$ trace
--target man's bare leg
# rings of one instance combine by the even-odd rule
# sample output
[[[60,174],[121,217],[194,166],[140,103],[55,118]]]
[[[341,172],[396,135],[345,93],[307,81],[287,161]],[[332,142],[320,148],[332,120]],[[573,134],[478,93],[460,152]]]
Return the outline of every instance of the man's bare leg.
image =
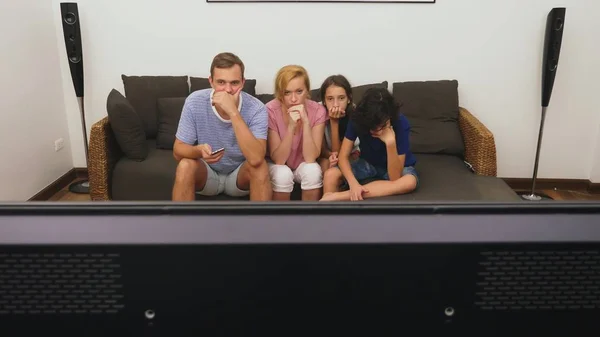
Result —
[[[413,191],[416,187],[417,181],[415,176],[411,174],[407,174],[394,181],[381,180],[372,182],[363,186],[370,192],[363,194],[363,199],[403,194]],[[349,201],[351,195],[349,189],[348,191],[329,193],[323,196],[322,201]]]
[[[207,170],[206,165],[198,160],[185,158],[180,160],[177,167],[175,180],[172,192],[172,201],[191,201],[195,200],[195,193],[196,189],[201,190],[204,188],[207,178]]]
[[[258,166],[251,166],[247,161],[243,163],[238,174],[237,183],[238,188],[242,190],[250,190],[250,201],[264,201],[271,200],[273,196],[272,188],[269,173],[269,168],[267,163],[264,159]]]

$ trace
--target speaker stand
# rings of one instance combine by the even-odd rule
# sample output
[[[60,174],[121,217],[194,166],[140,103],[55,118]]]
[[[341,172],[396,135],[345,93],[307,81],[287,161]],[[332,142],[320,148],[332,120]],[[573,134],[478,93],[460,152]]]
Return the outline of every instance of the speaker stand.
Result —
[[[531,192],[529,194],[525,194],[521,195],[522,198],[529,201],[539,201],[543,198],[547,199],[549,197],[539,195],[535,193],[535,188],[537,176],[539,160],[539,157],[542,139],[546,113],[546,107],[542,107],[542,112],[539,133],[537,143],[537,147],[534,165],[532,184]]]
[[[83,97],[78,97],[79,108],[83,134],[84,143],[84,147],[86,162],[86,167],[90,167],[89,166],[88,145],[86,123],[85,122],[85,117],[84,102]],[[74,193],[81,194],[89,194],[89,180],[81,180],[73,183],[69,186],[69,191]]]

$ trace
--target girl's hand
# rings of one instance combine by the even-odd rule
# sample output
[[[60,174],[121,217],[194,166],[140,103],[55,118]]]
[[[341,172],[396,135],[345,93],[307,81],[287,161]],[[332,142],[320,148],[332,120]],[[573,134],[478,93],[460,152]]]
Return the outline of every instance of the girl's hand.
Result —
[[[331,152],[331,155],[329,157],[329,168],[331,168],[338,164],[338,153],[336,152]]]
[[[331,119],[339,119],[344,117],[345,115],[345,111],[341,110],[340,107],[336,106],[330,109],[328,114]]]

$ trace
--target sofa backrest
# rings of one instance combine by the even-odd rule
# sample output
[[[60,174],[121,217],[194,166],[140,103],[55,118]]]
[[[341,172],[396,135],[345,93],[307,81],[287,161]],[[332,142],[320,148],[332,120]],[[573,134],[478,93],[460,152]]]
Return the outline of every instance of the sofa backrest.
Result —
[[[124,86],[125,96],[142,119],[147,138],[152,139],[156,138],[158,127],[158,116],[157,99],[164,97],[185,97],[189,95],[190,91],[188,83],[188,76],[130,76],[122,75],[122,79]]]
[[[392,82],[392,94],[401,105],[401,111],[409,120],[411,127],[411,150],[416,153],[448,154],[462,157],[464,153],[464,145],[458,122],[459,107],[458,102],[458,82],[454,80],[443,80],[439,81],[407,82]],[[132,107],[123,111],[130,113],[132,109],[138,115],[141,126],[137,128],[133,125],[135,118],[128,118],[128,128],[135,130],[135,135],[117,136],[117,140],[127,138],[130,146],[133,138],[136,145],[135,159],[140,160],[139,147],[148,139],[156,139],[156,147],[162,149],[172,149],[182,108],[187,96],[193,91],[210,88],[208,78],[187,76],[132,76],[122,75],[126,98]],[[243,90],[265,103],[275,98],[272,93],[256,93],[256,79],[247,79]],[[377,87],[388,88],[388,81],[353,86],[354,103],[358,103],[368,88]],[[311,90],[311,98],[316,101],[321,101],[319,88]],[[117,131],[123,133],[126,128],[120,127]],[[114,111],[108,115],[116,116]],[[142,128],[144,135],[139,135]],[[107,103],[107,108],[113,105]],[[124,150],[127,156],[129,151]]]
[[[464,144],[459,124],[458,80],[440,80],[440,81],[404,82],[396,82],[392,84],[392,93],[396,101],[402,104],[400,109],[407,118],[411,127],[410,143],[412,152],[417,153],[454,155],[462,158],[464,154]]]

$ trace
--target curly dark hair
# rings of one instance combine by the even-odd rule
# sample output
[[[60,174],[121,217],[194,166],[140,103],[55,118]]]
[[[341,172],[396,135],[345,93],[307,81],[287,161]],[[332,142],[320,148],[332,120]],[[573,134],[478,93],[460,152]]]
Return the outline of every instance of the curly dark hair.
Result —
[[[371,130],[375,130],[381,127],[389,120],[392,124],[397,120],[399,112],[400,104],[396,102],[390,92],[385,88],[369,88],[365,93],[350,117],[355,127],[358,134],[369,134]]]

